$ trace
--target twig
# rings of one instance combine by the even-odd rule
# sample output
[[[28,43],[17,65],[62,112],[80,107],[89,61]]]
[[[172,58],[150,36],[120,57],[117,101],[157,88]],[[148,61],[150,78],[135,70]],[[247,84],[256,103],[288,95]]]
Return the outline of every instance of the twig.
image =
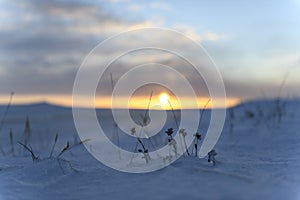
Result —
[[[28,147],[28,146],[24,144],[19,141],[17,142],[22,146],[28,151],[31,153],[32,159],[34,161],[38,159],[38,158],[34,153],[31,146]]]
[[[149,152],[148,151],[145,147],[145,146],[142,141],[141,142],[140,136],[143,131],[143,128],[147,125],[148,119],[148,115],[150,107],[151,101],[152,101],[153,91],[151,91],[149,98],[148,105],[147,103],[147,108],[144,115],[141,115],[142,121],[143,122],[139,122],[142,128],[141,129],[139,135],[137,135],[137,140],[134,150],[135,153],[138,147],[139,142],[140,143],[145,153],[145,151]],[[152,145],[154,147],[153,143],[152,143],[150,138],[145,132],[145,134]],[[133,154],[130,160],[129,165],[132,163],[134,156],[134,154]],[[133,133],[132,131],[132,135],[135,135],[135,130]]]
[[[291,67],[286,73],[284,76],[279,89],[278,97],[276,101],[276,114],[278,127],[280,125],[282,118],[284,106],[284,102],[282,105],[281,103],[281,99],[282,91],[286,83],[291,70]]]
[[[177,127],[178,130],[179,128],[179,124],[176,117],[175,112],[172,105],[170,101],[168,99],[168,102],[171,108],[171,110],[173,114],[174,119]]]
[[[11,152],[13,156],[15,155],[14,148],[13,135],[12,129],[10,129],[9,138],[10,138]]]
[[[288,78],[291,71],[291,67],[286,73],[284,76],[280,86],[278,94],[278,98],[281,98],[281,94],[284,87],[286,83]]]
[[[117,145],[118,147],[120,146],[119,142],[120,144],[119,139],[119,133],[118,129],[119,129],[117,124],[114,120],[114,127],[113,127],[115,131],[114,130],[116,137],[117,141]],[[112,92],[113,94],[114,88],[114,83],[112,73],[110,73],[110,78],[111,82]],[[119,147],[118,149],[119,159],[121,159],[121,153]],[[113,99],[111,100],[114,100],[113,95],[112,96]]]
[[[58,158],[66,151],[70,148],[70,145],[68,141],[66,145],[58,155],[57,158]]]
[[[147,148],[146,150],[145,146],[139,137],[137,139],[138,141],[141,145],[143,149],[143,152],[147,151]]]
[[[148,103],[146,111],[143,119],[144,125],[145,127],[146,125],[148,120],[146,119],[148,119],[148,115],[149,111],[152,98],[153,94],[153,91],[151,91]]]
[[[58,155],[57,158],[58,158],[64,153],[67,151],[69,151],[75,147],[80,145],[86,142],[90,141],[90,139],[86,139],[82,141],[80,141],[80,142],[73,145],[70,145],[68,141],[66,145]]]
[[[78,170],[77,170],[72,166],[70,161],[60,158],[57,158],[57,161],[61,170],[64,175],[66,174],[64,169],[63,168],[61,161],[68,163],[69,166],[71,170],[75,171],[73,172],[78,172]]]
[[[57,161],[61,170],[64,175],[65,175],[65,172],[60,162],[60,160],[61,159],[57,158]]]
[[[183,138],[184,146],[188,157],[190,154],[188,150],[187,144],[185,138],[187,134],[188,133],[184,130],[186,129],[180,129],[179,132]]]
[[[143,119],[142,128],[147,125],[149,117],[148,116],[150,108],[150,106],[152,99],[153,95],[153,91],[151,91],[149,98],[149,99],[146,111]],[[145,130],[144,129],[144,133],[147,137],[147,138],[152,146],[154,149],[155,147],[152,141],[151,140],[151,139],[147,134]]]
[[[211,99],[210,97],[204,106],[202,110],[200,110],[200,115],[199,124],[200,126],[204,113],[205,112],[208,105],[211,100]]]
[[[7,115],[10,107],[11,107],[11,105],[13,98],[14,92],[12,92],[11,91],[10,96],[8,103],[4,112],[3,117],[0,124],[0,133],[1,131],[3,126]]]
[[[179,125],[175,112],[171,103],[168,98],[168,102],[171,108],[171,110],[173,114],[174,119],[178,130],[179,132]],[[180,143],[180,144],[182,152],[184,152],[184,148],[183,145],[184,147],[182,140],[180,136],[179,135]],[[184,156],[185,158],[185,153]]]
[[[24,144],[27,145],[30,141],[31,135],[31,131],[29,118],[27,115],[26,118],[24,132]]]
[[[56,144],[58,139],[58,133],[56,133],[56,134],[53,145],[51,149],[51,151],[49,157],[50,158],[51,158]]]
[[[9,109],[11,106],[11,105],[13,98],[14,92],[11,92],[10,95],[10,97],[7,105],[2,118],[0,125],[0,134],[2,130],[2,129],[8,113]],[[5,153],[1,146],[1,143],[0,146],[0,150],[3,156],[5,156]]]

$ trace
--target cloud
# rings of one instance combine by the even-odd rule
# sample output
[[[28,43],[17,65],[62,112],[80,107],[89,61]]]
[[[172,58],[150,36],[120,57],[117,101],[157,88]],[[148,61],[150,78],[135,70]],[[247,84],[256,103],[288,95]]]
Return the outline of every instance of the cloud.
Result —
[[[225,37],[223,35],[219,35],[215,33],[211,32],[207,32],[203,34],[203,39],[205,40],[216,41],[221,39]]]
[[[11,16],[11,20],[4,25],[0,25],[0,85],[6,85],[0,89],[0,94],[7,94],[8,91],[14,91],[20,94],[56,94],[71,93],[76,73],[82,61],[92,48],[111,35],[124,31],[145,27],[158,26],[160,22],[145,21],[147,20],[132,21],[121,19],[106,11],[101,4],[85,3],[81,1],[57,1],[59,0],[50,1],[30,0],[25,2],[8,1],[5,2],[15,9],[0,13],[6,16]],[[116,54],[119,49],[107,49],[105,53],[110,54]],[[125,41],[123,45],[129,45]]]
[[[159,10],[166,11],[170,11],[172,8],[171,4],[164,2],[152,2],[150,1],[146,3],[141,4],[140,2],[138,5],[138,3],[126,1],[120,1],[116,0],[116,2],[113,0],[112,3],[122,3],[126,2],[128,5],[126,7],[127,10],[131,12],[138,12],[145,11],[146,7],[148,9]]]
[[[158,9],[166,11],[170,11],[172,8],[173,7],[169,4],[165,2],[151,2],[150,5],[150,7],[154,9]]]
[[[132,0],[102,0],[102,2],[106,2],[115,3],[113,4],[118,3],[127,3],[131,1]]]
[[[145,6],[143,5],[136,4],[132,4],[128,6],[127,9],[128,11],[133,12],[139,12],[145,9]]]
[[[184,34],[188,36],[194,40],[198,42],[209,41],[216,41],[224,39],[226,39],[226,37],[225,35],[212,32],[205,32],[202,34],[200,34],[193,28],[189,26],[182,24],[177,24],[173,26],[174,28],[175,29]]]
[[[85,56],[98,44],[110,36],[121,32],[146,27],[165,26],[164,20],[127,19],[111,13],[104,7],[105,2],[95,3],[80,1],[59,1],[31,0],[25,1],[7,0],[6,3],[11,5],[12,9],[0,10],[1,15],[0,32],[0,85],[5,87],[0,87],[0,94],[6,94],[12,91],[21,94],[71,94],[74,80],[78,69]],[[206,47],[221,69],[229,96],[237,97],[242,96],[260,96],[260,87],[272,95],[276,94],[278,90],[278,85],[274,85],[268,80],[259,80],[254,83],[246,79],[258,77],[257,70],[259,63],[273,66],[279,63],[284,68],[283,64],[295,62],[299,64],[299,58],[295,55],[281,57],[277,54],[270,54],[265,62],[259,62],[255,59],[249,58],[245,49],[240,46],[232,46],[226,34],[210,31],[197,32],[195,28],[182,24],[177,24],[172,27],[198,42],[210,42]],[[118,64],[110,69],[117,80],[123,72],[134,65],[156,60],[163,64],[172,66],[189,78],[196,92],[201,96],[207,96],[207,89],[203,80],[194,75],[195,71],[185,63],[171,55],[156,52],[156,53],[132,54],[119,60]],[[156,37],[152,35],[145,35],[133,40],[125,40],[110,49],[106,49],[97,61],[101,64],[101,59],[105,59],[107,55],[118,55],[123,47],[131,47],[142,41],[147,41],[147,37]],[[170,37],[163,40],[155,38],[162,45],[175,44],[180,48],[184,46],[183,42]],[[152,8],[166,10],[172,9],[171,5],[164,3],[152,2],[147,4]],[[104,88],[99,94],[109,94],[110,88],[109,74],[104,77]],[[162,74],[179,89],[185,89],[166,74]],[[290,93],[298,93],[292,81]],[[143,7],[136,7],[131,3],[133,11]],[[141,74],[139,78],[145,78],[149,74]],[[153,86],[156,90],[161,91],[161,87]],[[120,3],[120,0],[110,0],[114,3]],[[270,73],[274,70],[267,67]],[[2,24],[4,18],[8,20]],[[294,76],[293,80],[298,78]]]

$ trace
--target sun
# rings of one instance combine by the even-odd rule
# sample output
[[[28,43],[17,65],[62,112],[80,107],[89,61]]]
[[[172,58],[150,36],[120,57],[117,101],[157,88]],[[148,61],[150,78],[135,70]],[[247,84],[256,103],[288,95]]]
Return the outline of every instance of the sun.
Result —
[[[166,93],[161,93],[159,96],[160,103],[163,104],[168,104],[169,102],[169,95]]]

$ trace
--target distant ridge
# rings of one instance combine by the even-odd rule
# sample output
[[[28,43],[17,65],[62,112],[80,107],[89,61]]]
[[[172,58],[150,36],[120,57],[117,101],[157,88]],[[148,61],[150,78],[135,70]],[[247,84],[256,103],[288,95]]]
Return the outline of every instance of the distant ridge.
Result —
[[[72,108],[70,107],[64,106],[50,103],[46,102],[42,101],[44,102],[29,103],[19,104],[12,104],[11,107],[53,107],[68,108]],[[8,105],[4,104],[0,104],[0,107],[5,107]]]
[[[266,99],[261,99],[247,100],[238,104],[235,106],[232,107],[239,107],[245,105],[252,105],[257,104],[259,105],[264,104],[273,103],[277,101],[283,102],[291,104],[292,103],[300,103],[300,98],[289,99],[285,98],[270,98]]]
[[[72,106],[66,106],[50,103],[45,101],[41,101],[41,102],[28,103],[20,104],[12,104],[11,107],[14,108],[35,108],[39,109],[46,108],[68,109],[72,109]],[[289,103],[300,103],[300,98],[289,99],[283,98],[278,99],[276,98],[269,98],[267,99],[262,99],[246,100],[232,107],[232,108],[237,107],[243,106],[244,105],[263,104],[271,103],[280,100],[278,101]],[[1,110],[7,106],[7,104],[0,104],[0,108]],[[109,110],[109,108],[95,108],[98,110]],[[133,110],[144,110],[142,109],[130,109]]]

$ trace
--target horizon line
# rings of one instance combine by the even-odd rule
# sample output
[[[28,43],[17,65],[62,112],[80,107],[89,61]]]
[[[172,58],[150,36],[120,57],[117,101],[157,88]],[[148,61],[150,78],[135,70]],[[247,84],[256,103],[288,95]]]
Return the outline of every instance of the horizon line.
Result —
[[[107,110],[111,109],[111,107],[107,107],[103,106],[104,107],[99,106],[91,107],[83,106],[79,106],[67,105],[53,102],[45,100],[40,100],[42,101],[21,102],[13,102],[9,105],[12,106],[31,106],[36,105],[43,104],[65,108],[69,108],[72,109],[73,107],[81,109],[103,109],[103,110],[107,109]],[[258,101],[270,101],[283,100],[287,100],[291,101],[300,100],[300,97],[294,98],[280,98],[276,97],[278,98],[259,98],[251,99],[243,101],[239,101],[239,102],[235,104],[230,106],[226,106],[225,108],[229,108],[238,106],[242,104],[247,103]],[[136,110],[145,110],[148,108],[138,107],[117,107],[113,109],[118,109],[123,110],[121,109],[127,110],[125,109]],[[184,110],[206,109],[208,110],[213,108],[210,107],[205,107],[207,108],[199,107],[197,108],[185,108]],[[149,108],[149,110],[172,110],[172,108],[157,109],[155,108]],[[0,102],[0,106],[3,107],[8,106],[8,103]],[[173,110],[182,110],[181,108],[173,108]],[[217,107],[219,108],[214,108],[217,109],[222,109],[221,108]]]

